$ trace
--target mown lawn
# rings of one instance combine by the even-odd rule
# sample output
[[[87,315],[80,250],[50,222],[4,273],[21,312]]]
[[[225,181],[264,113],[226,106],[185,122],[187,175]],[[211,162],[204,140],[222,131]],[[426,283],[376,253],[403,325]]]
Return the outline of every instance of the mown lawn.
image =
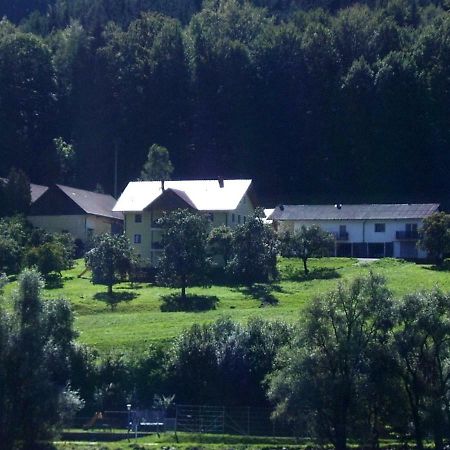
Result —
[[[130,449],[139,450],[149,448],[170,450],[207,449],[221,450],[268,449],[297,449],[304,448],[305,443],[301,444],[295,443],[295,439],[291,438],[262,437],[225,435],[219,434],[215,435],[209,434],[181,433],[176,434],[167,432],[169,433],[162,433],[158,438],[157,434],[135,440],[131,435],[130,442],[123,440],[110,443],[102,442],[56,442],[55,445],[58,450],[84,450],[88,449],[109,450],[121,450]]]
[[[76,315],[76,326],[80,334],[80,341],[95,347],[101,351],[116,348],[142,347],[150,343],[169,340],[193,323],[211,321],[225,315],[239,321],[246,321],[249,317],[258,316],[267,319],[280,319],[292,322],[298,318],[304,305],[315,295],[332,289],[337,282],[349,279],[372,270],[385,276],[389,287],[397,297],[409,292],[437,286],[444,290],[450,290],[450,271],[436,271],[432,266],[387,259],[365,264],[359,263],[356,259],[344,258],[312,259],[309,264],[311,271],[310,277],[304,277],[301,262],[297,260],[280,259],[279,264],[281,277],[279,282],[268,285],[260,284],[248,287],[242,286],[212,286],[208,288],[190,288],[187,293],[218,298],[215,309],[196,312],[161,312],[162,296],[177,291],[144,283],[124,283],[116,285],[114,289],[121,300],[113,311],[100,295],[106,291],[106,287],[91,284],[89,272],[78,279],[85,266],[82,260],[77,261],[74,268],[63,273],[63,287],[45,288],[45,296],[55,298],[65,297],[71,301]],[[14,282],[7,287],[6,293],[10,293],[14,288]]]
[[[148,448],[152,448],[156,450],[200,450],[202,449],[215,450],[302,450],[314,448],[327,448],[332,449],[332,445],[320,447],[313,444],[310,440],[304,439],[297,441],[293,438],[287,437],[283,438],[273,437],[241,436],[235,435],[213,434],[179,433],[175,436],[174,433],[169,432],[163,433],[158,437],[157,434],[135,440],[131,435],[130,440],[123,440],[110,443],[102,442],[56,442],[55,446],[57,450],[85,450],[89,449],[100,450],[143,450]],[[380,449],[393,450],[404,448],[404,442],[400,442],[391,440],[380,440]],[[361,448],[357,444],[350,442],[348,447],[356,449]],[[411,441],[410,445],[415,446]],[[432,446],[426,445],[427,448]]]

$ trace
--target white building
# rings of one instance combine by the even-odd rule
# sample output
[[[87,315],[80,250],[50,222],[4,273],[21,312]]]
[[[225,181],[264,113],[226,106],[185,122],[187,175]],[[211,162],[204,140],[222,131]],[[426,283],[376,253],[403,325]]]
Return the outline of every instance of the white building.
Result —
[[[422,225],[423,219],[438,211],[439,204],[381,204],[341,205],[281,205],[276,208],[270,217],[278,231],[295,231],[304,226],[319,225],[323,230],[333,233],[336,239],[335,246],[335,256],[372,257],[392,257],[417,259],[426,258],[427,254],[422,250],[418,249],[417,244],[419,237],[418,231]]]
[[[161,243],[162,231],[158,221],[165,212],[177,209],[188,209],[206,215],[211,222],[212,227],[217,227],[222,225],[233,227],[246,222],[247,218],[253,215],[255,205],[251,193],[251,180],[220,180],[199,180],[167,181],[163,183],[159,181],[150,181],[130,182],[120,197],[112,211],[124,213],[124,225],[126,234],[138,254],[152,266],[156,266],[161,253]]]

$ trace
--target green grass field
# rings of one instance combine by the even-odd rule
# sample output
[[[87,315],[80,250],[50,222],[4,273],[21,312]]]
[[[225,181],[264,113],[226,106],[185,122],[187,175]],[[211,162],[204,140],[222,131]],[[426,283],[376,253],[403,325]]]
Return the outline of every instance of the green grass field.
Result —
[[[143,347],[150,343],[169,340],[194,323],[212,321],[223,315],[239,321],[245,321],[250,317],[257,316],[267,319],[280,319],[292,322],[298,318],[304,305],[315,295],[330,290],[340,281],[349,279],[372,270],[385,276],[389,287],[397,297],[413,291],[437,286],[446,291],[450,290],[450,271],[439,271],[428,265],[422,265],[389,259],[382,260],[366,264],[360,264],[356,259],[344,258],[311,259],[309,265],[312,273],[306,279],[303,275],[301,262],[297,260],[280,259],[279,265],[281,276],[280,281],[271,285],[258,284],[251,287],[239,286],[234,287],[213,285],[209,288],[196,288],[188,289],[188,293],[205,296],[214,296],[219,299],[215,309],[198,312],[162,312],[160,308],[162,303],[161,297],[177,291],[142,283],[123,283],[115,286],[114,290],[124,301],[119,302],[113,312],[100,294],[106,292],[106,287],[91,284],[89,272],[81,278],[77,278],[84,268],[83,260],[77,260],[74,268],[63,273],[63,287],[46,288],[44,294],[48,298],[56,298],[65,297],[71,301],[76,315],[76,327],[80,334],[80,341],[103,351],[113,348]],[[10,293],[14,288],[15,283],[10,283],[7,287],[6,294]]]
[[[92,441],[64,442],[60,441],[55,443],[56,450],[85,450],[89,449],[98,450],[143,450],[149,448],[157,450],[270,450],[302,450],[314,448],[331,449],[331,445],[327,445],[319,447],[308,440],[301,440],[298,442],[293,438],[262,437],[213,434],[179,433],[175,437],[173,432],[162,433],[159,437],[155,434],[147,437],[135,439],[131,436],[129,442],[127,439],[109,443]],[[390,440],[380,440],[380,449],[392,450],[404,448],[404,443]],[[362,448],[354,443],[350,442],[348,447],[356,449]],[[427,443],[426,448],[433,447]],[[411,446],[415,445],[411,442]]]
[[[270,449],[297,449],[304,448],[305,444],[296,444],[295,439],[291,438],[264,437],[227,435],[219,434],[215,435],[209,434],[181,433],[176,434],[167,432],[169,433],[163,433],[158,437],[156,434],[135,440],[131,434],[129,443],[127,439],[109,443],[103,442],[56,442],[55,446],[59,450],[83,450],[90,449],[113,450],[137,449],[153,448],[158,450],[163,449],[167,450],[210,449],[219,450]]]

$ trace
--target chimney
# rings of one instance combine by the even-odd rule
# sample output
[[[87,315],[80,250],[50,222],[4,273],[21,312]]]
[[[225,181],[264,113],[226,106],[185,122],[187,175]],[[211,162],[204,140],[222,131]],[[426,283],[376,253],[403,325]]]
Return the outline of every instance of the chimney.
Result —
[[[164,193],[165,190],[165,185],[164,187],[165,180],[162,179],[161,182],[161,188]]]
[[[337,208],[339,211],[342,207],[342,204],[338,203],[334,205],[336,209]]]
[[[223,188],[224,186],[224,181],[223,177],[218,177],[218,181],[220,188]]]

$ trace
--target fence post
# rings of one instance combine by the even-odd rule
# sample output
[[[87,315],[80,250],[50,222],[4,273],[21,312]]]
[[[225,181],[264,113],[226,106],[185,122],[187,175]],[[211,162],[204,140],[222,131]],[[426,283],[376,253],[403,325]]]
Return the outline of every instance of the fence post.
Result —
[[[175,434],[177,434],[177,430],[178,414],[178,405],[175,405]]]

